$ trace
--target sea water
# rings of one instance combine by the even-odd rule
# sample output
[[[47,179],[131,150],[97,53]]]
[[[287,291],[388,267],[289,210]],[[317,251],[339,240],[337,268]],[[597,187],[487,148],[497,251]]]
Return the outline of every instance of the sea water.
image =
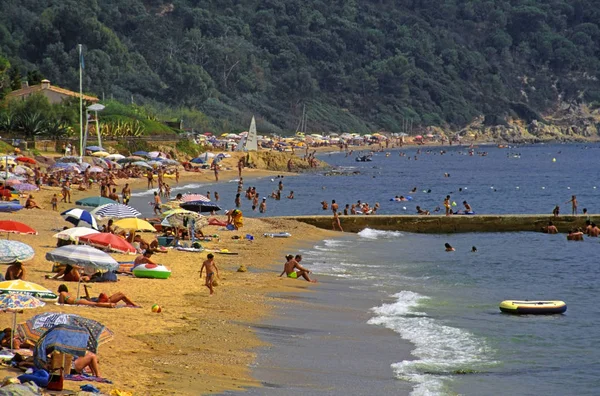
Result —
[[[363,281],[361,289],[365,295],[382,294],[383,304],[372,307],[370,325],[386,327],[398,334],[398,341],[407,340],[414,344],[413,359],[390,361],[390,375],[413,385],[413,395],[461,394],[472,395],[596,395],[600,384],[597,374],[600,368],[600,350],[596,347],[600,341],[600,293],[597,286],[600,269],[595,259],[600,248],[598,240],[590,239],[583,242],[568,242],[565,236],[529,233],[507,233],[428,235],[379,231],[367,229],[357,234],[324,242],[305,252],[303,262],[318,276],[322,274],[338,277],[341,283],[348,279]],[[504,299],[563,300],[569,305],[566,314],[546,316],[514,316],[499,312],[498,305]],[[445,241],[456,247],[456,252],[444,252]],[[471,253],[471,246],[477,246],[477,252]]]
[[[570,204],[564,203],[576,194],[581,208],[587,207],[590,213],[600,212],[600,182],[595,166],[600,154],[600,145],[540,145],[501,149],[491,146],[474,147],[474,155],[470,156],[468,147],[421,148],[418,155],[415,147],[374,153],[372,162],[355,162],[356,152],[348,156],[344,153],[336,152],[323,154],[318,157],[330,164],[334,170],[318,170],[294,177],[265,177],[257,179],[244,178],[244,190],[253,185],[262,197],[267,197],[267,210],[265,215],[253,210],[251,201],[243,197],[241,209],[246,217],[263,217],[267,216],[331,214],[321,209],[320,202],[336,200],[342,211],[346,204],[352,204],[360,200],[371,205],[380,204],[379,214],[415,214],[417,205],[433,212],[437,206],[442,209],[445,196],[450,194],[454,210],[463,209],[462,202],[467,200],[477,214],[528,213],[551,213],[555,205],[560,205],[562,213],[570,213]],[[218,192],[221,198],[218,204],[224,209],[233,209],[238,179],[226,183],[195,183],[172,185],[172,198],[178,193],[194,192],[204,194]],[[151,214],[152,209],[148,202],[152,201],[153,190],[133,192],[131,204],[147,215]],[[270,194],[278,188],[279,180],[284,184],[281,200],[270,199]],[[398,202],[389,200],[400,195],[412,197],[410,201]],[[286,199],[292,190],[296,199]]]

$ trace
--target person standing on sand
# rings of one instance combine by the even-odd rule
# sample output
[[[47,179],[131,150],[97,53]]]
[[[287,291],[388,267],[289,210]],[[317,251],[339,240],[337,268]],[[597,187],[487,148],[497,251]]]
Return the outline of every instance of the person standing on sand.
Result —
[[[565,202],[565,204],[570,203],[572,204],[572,215],[577,215],[577,210],[578,206],[577,199],[575,195],[572,195],[572,197],[569,201]]]
[[[243,156],[238,162],[237,167],[238,165],[238,173],[240,179],[242,176],[242,171],[245,165],[245,162]]]
[[[311,280],[308,275],[312,272],[301,266],[295,259],[293,255],[286,255],[286,263],[284,264],[284,268],[282,272],[278,277],[282,277],[285,273],[288,278],[294,279],[298,279],[303,278],[307,281],[312,283],[316,283],[316,280]]]
[[[200,272],[200,278],[202,278],[202,273],[205,267],[206,269],[206,281],[205,285],[210,291],[210,296],[214,295],[213,285],[213,281],[215,274],[220,279],[218,268],[214,260],[214,256],[211,252],[207,256],[207,260],[204,261],[201,268]]]
[[[213,160],[211,167],[212,167],[214,171],[215,179],[217,181],[219,181],[219,166],[217,162]]]
[[[131,195],[131,190],[128,183],[127,182],[122,190],[122,198],[123,204],[127,205],[129,202]]]
[[[149,189],[153,188],[154,184],[153,183],[153,175],[152,171],[148,171],[146,176],[147,178],[147,189]]]
[[[176,184],[180,183],[179,182],[180,176],[179,170],[177,167],[175,171],[175,176]]]

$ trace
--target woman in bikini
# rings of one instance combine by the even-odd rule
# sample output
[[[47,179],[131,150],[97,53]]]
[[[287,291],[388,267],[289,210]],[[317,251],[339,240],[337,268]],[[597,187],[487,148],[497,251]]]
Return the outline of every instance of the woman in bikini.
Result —
[[[86,297],[77,299],[70,295],[67,285],[61,284],[58,289],[59,295],[58,302],[63,304],[78,305],[85,305],[109,308],[115,308],[116,304],[122,301],[129,307],[140,307],[127,297],[124,293],[120,292],[115,293],[109,296],[105,293],[100,293],[96,301],[91,300],[88,293],[88,285],[84,286],[86,293]]]

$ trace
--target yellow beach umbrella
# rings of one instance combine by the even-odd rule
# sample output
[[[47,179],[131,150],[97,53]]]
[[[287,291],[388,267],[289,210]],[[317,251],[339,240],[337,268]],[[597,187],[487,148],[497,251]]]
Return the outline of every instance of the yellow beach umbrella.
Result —
[[[149,231],[156,232],[156,229],[147,221],[136,218],[125,218],[114,223],[114,226],[124,229],[131,229],[143,231]]]
[[[17,165],[17,163],[12,159],[3,157],[1,158],[0,159],[0,164],[9,165]]]
[[[166,211],[179,208],[181,203],[180,201],[174,200],[173,201],[169,201],[161,205],[161,209]]]
[[[91,154],[94,157],[98,157],[102,158],[106,157],[110,155],[108,152],[102,151],[98,151]]]

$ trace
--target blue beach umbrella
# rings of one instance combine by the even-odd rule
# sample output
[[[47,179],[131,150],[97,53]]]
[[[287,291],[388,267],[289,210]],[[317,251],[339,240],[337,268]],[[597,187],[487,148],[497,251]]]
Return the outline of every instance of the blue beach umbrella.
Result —
[[[38,190],[38,187],[35,185],[28,183],[19,183],[21,184],[17,184],[13,185],[13,188],[17,191],[33,191]]]
[[[101,147],[97,146],[89,146],[85,148],[87,149],[85,150],[88,150],[92,152],[103,151],[105,150]]]
[[[88,330],[81,327],[63,324],[58,324],[45,332],[35,345],[34,356],[34,362],[37,368],[44,368],[48,359],[48,355],[55,351],[80,357],[85,356],[87,350],[90,334]]]
[[[33,258],[35,253],[32,247],[24,243],[18,241],[10,240],[0,240],[0,262],[5,264],[12,263],[16,261],[25,261],[29,260]]]
[[[133,153],[132,154],[132,155],[137,156],[143,156],[147,157],[148,156],[148,152],[144,151],[137,151]]]
[[[199,157],[197,157],[195,158],[190,161],[192,163],[199,164],[203,164],[207,161],[206,160]]]
[[[95,229],[99,229],[96,220],[91,213],[85,210],[77,208],[74,208],[61,213],[61,215],[64,219],[77,227],[86,227]]]
[[[79,206],[97,207],[102,205],[109,204],[116,204],[117,202],[108,198],[99,196],[95,196],[97,197],[90,197],[79,200],[78,200],[74,203]]]

